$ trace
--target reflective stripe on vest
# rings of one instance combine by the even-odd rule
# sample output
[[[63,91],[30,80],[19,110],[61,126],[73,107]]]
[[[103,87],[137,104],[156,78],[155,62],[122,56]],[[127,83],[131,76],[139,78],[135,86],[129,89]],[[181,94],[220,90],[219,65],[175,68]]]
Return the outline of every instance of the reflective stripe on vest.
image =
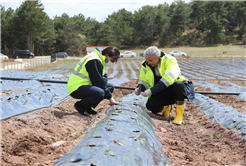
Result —
[[[144,69],[145,75],[147,72],[146,68],[145,67]]]
[[[172,57],[167,55],[161,58],[160,57],[160,61],[158,64],[155,68],[154,71],[149,69],[150,68],[146,63],[146,67],[143,63],[142,66],[142,68],[140,74],[141,80],[139,80],[138,84],[142,83],[145,87],[147,86],[151,87],[152,84],[154,84],[154,77],[150,74],[147,73],[151,73],[155,72],[155,75],[161,77],[160,81],[164,83],[166,87],[168,87],[174,83],[172,82],[178,81],[182,81],[186,79],[181,75],[180,71],[181,72],[177,62],[175,58]],[[145,78],[147,74],[148,78]]]
[[[77,76],[81,78],[86,79],[90,81],[90,78],[83,74],[79,73],[83,66],[85,62],[89,59],[91,60],[92,59],[99,59],[101,62],[101,60],[97,54],[95,53],[91,53],[88,57],[83,60],[77,70],[74,70],[72,73]]]
[[[166,73],[162,73],[165,74],[161,76],[163,77],[159,80],[161,81],[167,86],[165,87],[169,87],[170,85],[170,84],[167,79],[168,78],[164,78],[164,75],[168,75],[167,76],[172,78],[171,82],[172,81],[175,82],[178,78],[178,77],[180,74],[180,70],[178,67],[179,73],[176,77],[173,72],[175,72],[174,70],[172,71],[167,71],[167,67],[166,69],[167,63],[169,58],[172,59],[174,58],[169,55],[165,55],[167,56],[163,57],[164,59],[164,64],[165,70],[164,68],[165,72]],[[177,61],[176,64],[177,66]]]

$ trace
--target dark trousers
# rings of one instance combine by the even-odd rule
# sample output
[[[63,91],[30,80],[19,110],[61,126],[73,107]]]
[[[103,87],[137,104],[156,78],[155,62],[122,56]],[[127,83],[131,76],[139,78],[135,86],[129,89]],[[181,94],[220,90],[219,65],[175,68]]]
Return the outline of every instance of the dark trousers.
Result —
[[[185,98],[185,92],[183,87],[183,83],[179,81],[176,81],[175,83],[164,90],[154,95],[151,95],[151,96],[148,100],[146,104],[146,108],[154,113],[156,113],[162,111],[163,107],[167,105],[171,105],[176,103],[176,101],[183,102]]]
[[[78,99],[83,99],[77,102],[81,108],[82,106],[83,108],[88,109],[92,107],[94,108],[105,98],[105,94],[104,90],[98,87],[94,86],[86,85],[82,85],[84,86],[81,86],[75,91],[70,94],[73,98]],[[113,84],[109,83],[107,83],[106,86],[110,91],[112,94],[114,90],[114,88]]]

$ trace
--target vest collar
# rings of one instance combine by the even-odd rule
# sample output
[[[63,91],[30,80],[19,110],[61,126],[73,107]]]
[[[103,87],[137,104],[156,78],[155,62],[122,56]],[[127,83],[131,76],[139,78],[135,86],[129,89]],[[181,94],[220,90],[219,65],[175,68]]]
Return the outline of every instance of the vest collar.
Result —
[[[100,58],[104,66],[105,66],[105,61],[106,57],[104,55],[100,55],[102,54],[96,49],[93,51],[92,52],[92,53],[96,53]]]

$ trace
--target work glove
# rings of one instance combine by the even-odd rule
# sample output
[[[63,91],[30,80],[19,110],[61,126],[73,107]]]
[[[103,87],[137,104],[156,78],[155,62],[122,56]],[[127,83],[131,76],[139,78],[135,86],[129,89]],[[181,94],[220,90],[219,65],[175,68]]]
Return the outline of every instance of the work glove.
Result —
[[[147,97],[151,95],[152,93],[150,89],[148,89],[143,92],[141,92],[141,95],[145,97]]]
[[[137,96],[140,95],[141,91],[141,87],[135,88],[135,91],[134,91]]]

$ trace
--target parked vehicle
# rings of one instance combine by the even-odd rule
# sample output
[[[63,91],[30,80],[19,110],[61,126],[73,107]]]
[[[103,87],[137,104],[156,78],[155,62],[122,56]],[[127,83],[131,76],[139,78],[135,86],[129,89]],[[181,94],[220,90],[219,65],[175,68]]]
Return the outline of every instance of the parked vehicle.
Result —
[[[33,53],[28,50],[13,50],[13,58],[17,58],[15,59],[22,58],[34,58],[35,56]]]
[[[8,56],[1,53],[0,54],[0,60],[10,59],[8,57]]]
[[[187,54],[183,52],[176,50],[174,50],[168,53],[169,54],[172,56],[187,56]]]
[[[58,52],[57,54],[56,52],[56,57],[59,58],[64,58],[64,59],[68,57],[68,54],[65,52]]]
[[[131,51],[126,51],[122,53],[121,52],[120,57],[123,58],[132,57],[132,58],[136,57],[136,53],[135,53]]]

